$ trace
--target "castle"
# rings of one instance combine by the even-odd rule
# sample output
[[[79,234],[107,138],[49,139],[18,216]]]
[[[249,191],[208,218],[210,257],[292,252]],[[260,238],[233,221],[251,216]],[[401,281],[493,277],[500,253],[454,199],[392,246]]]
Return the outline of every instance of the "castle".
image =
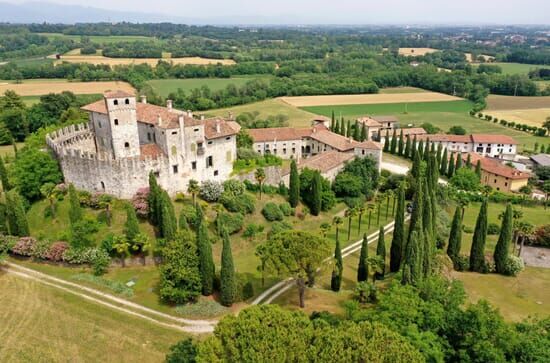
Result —
[[[237,155],[236,136],[241,128],[236,122],[220,118],[196,119],[190,111],[182,111],[174,109],[170,100],[165,107],[148,104],[144,96],[139,103],[134,96],[121,90],[104,94],[103,100],[81,107],[89,113],[89,123],[67,127],[47,135],[47,143],[57,156],[66,182],[74,184],[76,188],[93,192],[102,192],[122,198],[130,198],[141,188],[148,186],[148,176],[150,172],[154,173],[160,185],[171,195],[186,191],[189,180],[194,179],[200,182],[210,180],[223,182],[229,178]]]

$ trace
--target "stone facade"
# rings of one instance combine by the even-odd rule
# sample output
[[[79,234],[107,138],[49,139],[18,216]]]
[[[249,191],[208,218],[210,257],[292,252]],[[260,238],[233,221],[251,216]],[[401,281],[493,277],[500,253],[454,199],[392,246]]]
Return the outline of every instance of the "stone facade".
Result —
[[[76,188],[93,192],[103,192],[122,198],[131,198],[138,189],[148,186],[148,178],[150,171],[155,174],[160,185],[171,195],[186,191],[189,180],[194,179],[200,182],[208,180],[225,181],[231,176],[233,162],[236,158],[236,135],[240,128],[235,122],[216,118],[196,120],[191,113],[173,109],[170,103],[165,107],[150,105],[145,102],[137,103],[132,95],[119,91],[106,94],[103,100],[83,107],[90,115],[88,124],[74,125],[57,131],[47,135],[47,143],[58,158],[66,182],[74,184]]]

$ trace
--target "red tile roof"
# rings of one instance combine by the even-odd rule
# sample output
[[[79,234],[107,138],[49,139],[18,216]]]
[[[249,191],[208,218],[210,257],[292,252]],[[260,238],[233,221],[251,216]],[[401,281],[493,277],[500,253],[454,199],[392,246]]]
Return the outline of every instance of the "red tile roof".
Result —
[[[332,132],[328,130],[323,130],[321,131],[313,132],[310,137],[315,140],[323,143],[330,146],[335,149],[339,151],[347,151],[354,148],[357,142],[351,139],[338,134]]]
[[[479,154],[472,152],[460,154],[465,162],[470,154],[471,163],[475,167],[480,160],[481,165],[481,169],[486,172],[496,175],[505,177],[511,179],[528,179],[531,175],[528,173],[522,172],[512,167],[505,165],[498,161],[490,158],[480,156]]]
[[[104,97],[107,98],[118,98],[131,97],[135,97],[134,95],[129,93],[125,91],[120,90],[117,90],[113,91],[108,91],[104,93]]]
[[[364,124],[368,127],[382,127],[382,125],[380,122],[369,116],[365,116],[357,119],[358,122],[362,124]]]
[[[388,123],[393,123],[398,122],[398,120],[395,116],[385,115],[382,115],[378,116],[372,116],[373,119],[379,122]]]
[[[404,137],[408,136],[421,135],[427,134],[427,133],[423,128],[419,127],[417,128],[405,128],[395,129],[396,131],[396,135],[399,137],[402,130],[403,132]],[[393,134],[393,130],[382,130],[380,134],[381,134],[381,137],[385,137],[388,132],[391,137]]]
[[[247,131],[255,142],[266,142],[281,141],[300,140],[302,137],[311,135],[311,129],[299,129],[288,127],[283,127],[279,128],[270,128],[252,129],[248,129]]]
[[[355,147],[361,148],[368,149],[382,150],[382,145],[379,143],[371,141],[362,141],[364,142],[360,142],[356,143]]]
[[[228,136],[236,134],[240,131],[241,127],[237,122],[233,121],[226,121],[220,118],[213,118],[211,119],[204,120],[204,131],[206,139],[214,139]],[[219,125],[219,133],[217,130],[217,125]]]
[[[162,150],[160,148],[157,144],[151,143],[152,144],[148,144],[140,145],[140,159],[144,159],[148,157],[155,158],[157,158],[163,154]]]
[[[473,142],[476,143],[502,144],[517,144],[516,140],[510,136],[504,135],[479,134],[472,134],[471,137]]]
[[[342,153],[335,150],[331,151],[326,152],[304,159],[298,166],[300,169],[307,168],[314,170],[317,170],[323,173],[333,169],[354,158],[354,153]]]
[[[417,138],[418,141],[423,140],[425,140],[424,141],[428,139],[433,142],[449,142],[466,143],[470,143],[471,141],[471,136],[469,135],[460,135],[438,134],[424,134],[422,135],[418,135]]]

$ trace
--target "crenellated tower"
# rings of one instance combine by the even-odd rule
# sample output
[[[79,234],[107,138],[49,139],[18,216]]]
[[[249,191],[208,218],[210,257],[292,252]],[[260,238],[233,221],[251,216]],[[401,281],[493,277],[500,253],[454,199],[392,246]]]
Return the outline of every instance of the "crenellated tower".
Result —
[[[134,96],[124,91],[107,92],[104,96],[111,132],[111,148],[113,152],[113,157],[116,159],[127,157],[134,157],[140,155],[140,147],[136,108],[136,100]]]

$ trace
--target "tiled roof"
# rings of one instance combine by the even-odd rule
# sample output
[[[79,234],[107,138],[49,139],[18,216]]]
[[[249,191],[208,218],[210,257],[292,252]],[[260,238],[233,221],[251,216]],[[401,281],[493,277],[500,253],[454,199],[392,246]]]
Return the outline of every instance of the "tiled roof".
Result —
[[[382,115],[378,116],[372,116],[373,119],[379,122],[389,123],[393,123],[398,122],[398,120],[395,116],[385,115]]]
[[[323,143],[330,146],[335,149],[342,151],[347,151],[354,148],[357,144],[357,142],[351,139],[338,134],[332,132],[328,130],[323,130],[321,131],[313,132],[310,137],[313,139]]]
[[[220,118],[213,118],[211,119],[204,120],[204,131],[206,139],[214,139],[228,136],[236,134],[240,131],[241,127],[237,122],[233,121],[226,121]],[[217,123],[219,126],[219,132],[217,132]]]
[[[415,128],[406,128],[394,129],[396,130],[396,134],[399,138],[402,130],[403,132],[404,137],[408,136],[421,135],[427,134],[427,133],[423,128],[419,127]],[[393,134],[393,130],[382,130],[381,133],[381,137],[385,137],[388,132],[391,137]]]
[[[550,155],[548,154],[537,154],[539,155],[534,155],[530,157],[533,161],[539,165],[544,166],[550,166]]]
[[[461,155],[463,160],[466,161],[469,155],[473,166],[477,165],[477,162],[480,161],[482,170],[489,173],[496,175],[502,176],[511,179],[528,179],[531,175],[528,173],[522,172],[512,167],[505,165],[498,161],[485,157],[483,157],[478,154],[473,152],[463,153]]]
[[[104,97],[107,98],[119,98],[130,97],[134,97],[134,95],[125,91],[120,90],[116,90],[114,91],[108,91],[104,93]]]
[[[143,160],[144,159],[148,157],[154,158],[157,158],[163,154],[162,150],[160,148],[157,144],[153,143],[149,144],[140,145],[140,156]]]
[[[364,116],[357,119],[358,122],[362,124],[364,124],[368,127],[382,127],[382,124],[373,118],[372,118],[368,116]]]
[[[355,147],[363,148],[365,149],[369,149],[382,150],[382,145],[379,143],[371,141],[362,141],[364,142],[360,142],[356,143]]]
[[[476,143],[480,143],[501,144],[517,144],[516,140],[510,136],[504,135],[479,134],[472,134],[471,137],[473,142]]]
[[[288,127],[283,127],[279,128],[272,128],[250,129],[247,130],[251,137],[253,138],[254,142],[266,142],[279,141],[300,140],[303,136],[307,136],[311,133],[311,129],[299,129]]]
[[[335,150],[330,151],[326,152],[304,159],[298,166],[300,169],[307,168],[319,171],[323,173],[333,169],[354,158],[354,153],[342,153]]]
[[[417,138],[418,141],[422,140],[426,140],[428,139],[433,142],[449,142],[466,143],[470,143],[471,141],[471,136],[469,135],[460,135],[440,134],[426,134],[422,135],[418,135]]]

